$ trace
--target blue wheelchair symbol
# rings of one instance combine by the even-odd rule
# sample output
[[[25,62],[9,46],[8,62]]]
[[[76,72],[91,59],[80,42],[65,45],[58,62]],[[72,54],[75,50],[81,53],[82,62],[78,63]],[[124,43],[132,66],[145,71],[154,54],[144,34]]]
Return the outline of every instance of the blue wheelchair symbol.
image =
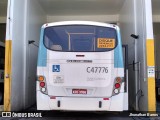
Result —
[[[60,72],[60,65],[53,65],[52,68],[52,72]]]

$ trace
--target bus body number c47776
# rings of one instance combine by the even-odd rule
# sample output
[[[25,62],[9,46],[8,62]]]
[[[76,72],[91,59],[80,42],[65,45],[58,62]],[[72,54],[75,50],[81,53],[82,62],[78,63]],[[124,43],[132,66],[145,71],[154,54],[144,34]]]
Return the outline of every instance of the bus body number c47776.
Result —
[[[108,73],[108,67],[87,67],[87,69],[86,69],[88,73]]]

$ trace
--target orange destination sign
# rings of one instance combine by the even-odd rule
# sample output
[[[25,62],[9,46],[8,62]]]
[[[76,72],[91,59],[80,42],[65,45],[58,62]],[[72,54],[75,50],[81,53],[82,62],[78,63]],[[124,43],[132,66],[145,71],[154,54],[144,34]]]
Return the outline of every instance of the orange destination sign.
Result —
[[[97,46],[99,48],[114,48],[115,46],[115,39],[111,38],[98,38],[97,41],[98,39]]]

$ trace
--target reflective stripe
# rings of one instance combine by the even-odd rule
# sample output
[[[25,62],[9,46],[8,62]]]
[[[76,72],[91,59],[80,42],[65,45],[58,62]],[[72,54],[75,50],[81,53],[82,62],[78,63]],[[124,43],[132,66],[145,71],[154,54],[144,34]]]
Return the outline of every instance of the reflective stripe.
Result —
[[[156,107],[155,92],[155,77],[148,77],[148,111],[156,111]],[[152,39],[148,39],[146,42],[147,57],[147,66],[149,67],[153,67],[155,66],[154,57],[154,40]]]
[[[12,41],[10,40],[6,40],[5,47],[5,71],[4,86],[4,111],[11,111],[11,102],[10,104],[11,96],[11,81],[12,65]]]

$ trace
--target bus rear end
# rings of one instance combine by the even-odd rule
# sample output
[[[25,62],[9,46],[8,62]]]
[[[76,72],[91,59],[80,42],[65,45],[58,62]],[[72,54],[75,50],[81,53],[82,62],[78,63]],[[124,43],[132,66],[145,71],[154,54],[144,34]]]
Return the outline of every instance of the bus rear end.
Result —
[[[37,110],[61,110],[84,111],[124,111],[124,100],[125,92],[124,88],[125,83],[124,78],[124,70],[122,52],[122,48],[119,30],[117,26],[113,25],[94,22],[62,22],[46,24],[42,27],[39,51],[37,73],[38,77],[37,84]]]

